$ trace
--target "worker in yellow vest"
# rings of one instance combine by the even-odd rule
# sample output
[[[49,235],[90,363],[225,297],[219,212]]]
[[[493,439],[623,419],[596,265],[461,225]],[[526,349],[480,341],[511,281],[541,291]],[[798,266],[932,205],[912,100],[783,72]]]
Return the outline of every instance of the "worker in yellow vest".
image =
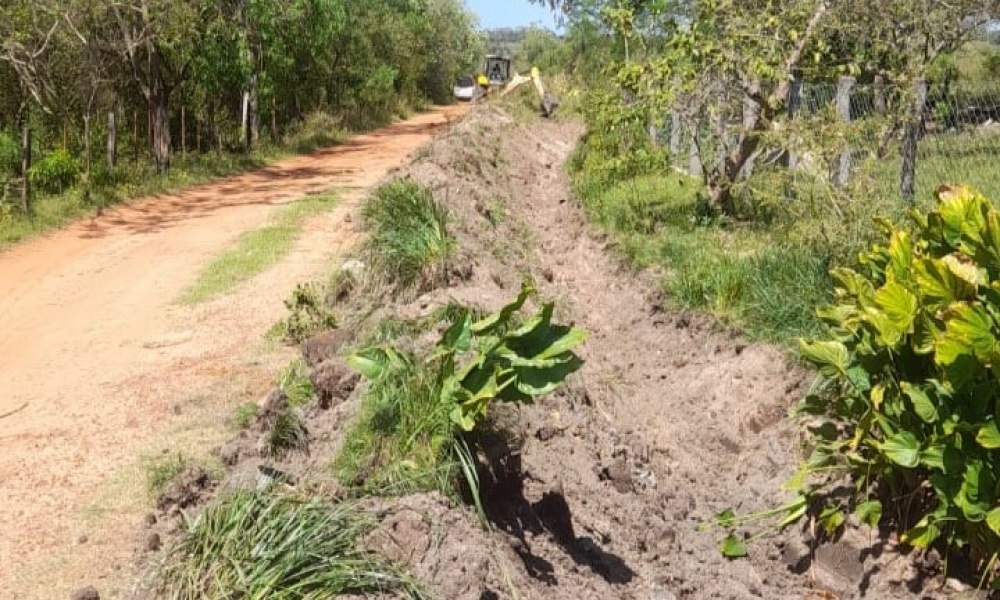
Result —
[[[480,73],[476,79],[478,84],[482,90],[483,95],[488,95],[489,91],[489,81],[485,74]]]

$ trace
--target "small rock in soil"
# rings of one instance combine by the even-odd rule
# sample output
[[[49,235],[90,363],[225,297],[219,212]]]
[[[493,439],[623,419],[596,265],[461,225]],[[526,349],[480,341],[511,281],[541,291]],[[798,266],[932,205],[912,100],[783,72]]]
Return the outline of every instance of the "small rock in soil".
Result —
[[[238,439],[234,439],[229,441],[219,449],[218,454],[220,460],[224,465],[233,466],[237,464],[240,458],[242,446]]]
[[[560,431],[554,427],[547,425],[541,427],[537,430],[536,435],[537,439],[544,442],[549,440],[556,436]]]
[[[610,481],[615,489],[621,493],[628,493],[632,491],[633,485],[631,470],[623,457],[620,456],[609,465],[603,468],[600,475],[601,479]]]
[[[153,513],[148,513],[144,518],[144,523],[147,528],[154,526],[157,522],[157,516]]]
[[[159,534],[154,531],[147,536],[144,547],[147,552],[154,552],[160,549],[161,545],[161,538]]]
[[[73,600],[100,600],[100,595],[97,589],[92,586],[87,586],[79,590],[72,595]]]
[[[77,543],[80,544],[84,544],[88,542],[89,540],[88,536],[84,534],[81,534],[77,539]]]

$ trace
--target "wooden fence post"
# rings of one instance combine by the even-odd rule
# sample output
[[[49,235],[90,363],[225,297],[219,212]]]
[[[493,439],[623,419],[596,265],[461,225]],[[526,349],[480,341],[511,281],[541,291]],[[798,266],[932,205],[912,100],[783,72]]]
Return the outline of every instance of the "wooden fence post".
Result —
[[[22,210],[25,215],[29,214],[31,188],[29,178],[29,173],[31,166],[31,132],[30,125],[26,122],[23,127],[21,152],[22,156],[21,165],[22,182],[21,197]]]
[[[915,95],[909,118],[906,124],[901,150],[902,161],[901,166],[900,193],[905,202],[911,205],[915,204],[915,178],[918,142],[923,125],[928,90],[926,80],[918,78],[915,83]]]
[[[753,131],[758,121],[760,112],[760,106],[757,101],[745,94],[743,104],[743,113],[742,117],[743,125],[743,135]],[[756,159],[760,151],[748,157],[741,170],[740,175],[743,179],[748,179],[752,176]]]
[[[181,107],[181,151],[182,159],[186,157],[186,114],[185,107],[183,104]]]
[[[133,129],[132,133],[133,151],[133,156],[134,162],[138,162],[139,149],[138,130],[138,111],[133,109]]]
[[[692,128],[691,139],[689,143],[689,166],[688,168],[690,177],[701,177],[703,167],[700,155],[700,150],[698,144],[698,139],[700,124],[700,119],[697,119]]]
[[[855,78],[847,76],[841,76],[838,82],[835,99],[836,111],[839,120],[844,123],[849,123],[851,120],[851,90],[856,82]],[[850,180],[851,160],[851,151],[849,147],[843,151],[838,159],[834,176],[834,185],[837,187],[843,187]]]
[[[681,116],[677,110],[673,110],[671,113],[670,138],[669,143],[669,150],[671,157],[679,156],[681,139],[681,129],[682,125],[681,120]]]
[[[790,88],[787,106],[787,116],[790,123],[801,110],[803,84],[803,80],[800,74],[796,73],[793,77]],[[786,168],[794,170],[797,166],[797,156],[790,150],[786,149],[783,162]]]
[[[116,114],[113,110],[108,113],[108,132],[106,150],[107,164],[109,171],[114,169],[116,165],[117,155],[117,133]]]

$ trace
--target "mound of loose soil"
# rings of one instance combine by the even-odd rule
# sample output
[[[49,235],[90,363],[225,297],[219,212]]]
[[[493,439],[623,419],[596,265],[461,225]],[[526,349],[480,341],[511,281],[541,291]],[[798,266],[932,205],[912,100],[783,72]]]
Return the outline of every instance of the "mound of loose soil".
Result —
[[[730,562],[719,553],[720,532],[700,529],[727,507],[742,515],[775,507],[790,499],[782,489],[798,458],[800,429],[786,418],[811,376],[790,363],[780,349],[748,342],[703,316],[664,312],[652,283],[619,265],[589,226],[572,196],[562,166],[583,130],[577,125],[548,120],[521,125],[495,107],[482,107],[433,143],[401,174],[431,186],[457,217],[454,231],[461,249],[448,285],[402,305],[386,304],[379,313],[417,317],[452,299],[493,311],[516,294],[523,273],[530,273],[544,297],[557,300],[558,319],[585,327],[591,334],[580,353],[587,363],[565,387],[532,407],[496,407],[494,416],[507,433],[482,439],[481,488],[493,531],[484,531],[473,510],[432,494],[367,501],[381,522],[364,543],[410,569],[436,596],[449,599],[530,598],[548,599],[819,598],[945,596],[964,587],[952,581],[950,591],[935,591],[924,577],[935,574],[933,561],[915,562],[872,533],[852,527],[839,542],[817,545],[806,526],[750,543],[750,558]],[[306,412],[311,450],[268,465],[292,473],[322,494],[340,494],[328,471],[343,429],[358,403],[359,389],[333,355],[345,341],[341,334],[327,334],[304,344],[315,382],[326,401]],[[250,481],[261,460],[248,458],[237,463],[232,480]],[[367,310],[375,300],[352,293],[351,304]]]

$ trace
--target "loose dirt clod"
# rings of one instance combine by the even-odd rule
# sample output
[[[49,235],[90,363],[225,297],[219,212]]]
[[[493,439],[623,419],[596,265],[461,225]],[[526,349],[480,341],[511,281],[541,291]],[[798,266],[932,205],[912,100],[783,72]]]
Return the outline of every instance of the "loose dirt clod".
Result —
[[[349,330],[339,328],[316,334],[302,343],[302,355],[307,365],[311,368],[338,356],[342,347],[352,339]]]
[[[208,497],[213,486],[211,479],[207,471],[201,467],[195,466],[186,468],[172,480],[166,486],[157,499],[157,509],[166,514],[173,514],[183,509],[196,505]]]
[[[97,589],[92,586],[88,586],[75,592],[72,596],[73,600],[100,600],[100,595]]]
[[[335,357],[316,366],[309,376],[314,388],[320,408],[328,409],[333,405],[345,401],[353,391],[360,379],[358,375],[346,367],[343,360]]]

